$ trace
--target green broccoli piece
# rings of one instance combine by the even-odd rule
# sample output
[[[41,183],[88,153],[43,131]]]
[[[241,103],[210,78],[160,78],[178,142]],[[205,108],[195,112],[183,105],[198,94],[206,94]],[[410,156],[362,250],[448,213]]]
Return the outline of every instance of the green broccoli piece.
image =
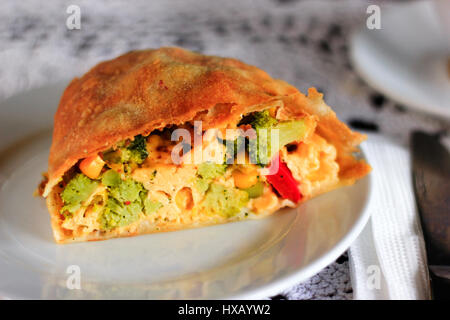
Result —
[[[211,162],[204,162],[198,166],[197,174],[203,178],[208,180],[212,180],[215,178],[224,174],[226,170],[227,166],[226,164],[219,164]]]
[[[234,188],[228,188],[219,184],[213,183],[210,187],[205,196],[205,198],[200,205],[203,211],[211,215],[221,215],[227,217],[231,217],[239,213],[242,209],[248,202],[249,197],[247,192]]]
[[[146,146],[146,138],[141,135],[137,135],[131,142],[127,149],[128,152],[124,154],[128,157],[127,162],[133,162],[139,164],[141,164],[148,156],[148,152]]]
[[[278,120],[271,116],[268,110],[264,110],[264,111],[253,113],[253,118],[250,124],[251,124],[254,129],[268,128],[272,127],[278,123]]]
[[[144,199],[144,204],[145,214],[148,215],[159,210],[163,205],[159,202],[157,201],[153,201],[147,198]]]
[[[196,187],[199,192],[203,194],[204,193],[208,190],[210,184],[211,183],[206,180],[200,177],[199,177],[196,182]]]
[[[107,187],[114,187],[118,186],[121,182],[122,181],[120,175],[120,174],[113,170],[109,170],[104,173],[103,172],[102,178],[101,180],[103,185]]]
[[[64,203],[62,210],[62,212],[68,212],[72,214],[81,208],[83,202],[87,200],[97,187],[99,183],[96,181],[89,178],[85,174],[80,173],[71,179],[61,194],[61,197]]]
[[[138,182],[131,179],[122,180],[119,174],[113,170],[107,170],[102,177],[102,183],[108,188],[108,198],[105,207],[99,217],[99,221],[102,230],[109,230],[118,227],[129,225],[139,219],[139,215],[142,211],[145,214],[149,214],[158,210],[162,205],[161,203],[152,201],[147,198],[148,192],[141,183]]]
[[[140,183],[131,179],[126,179],[128,180],[123,180],[117,185],[109,188],[109,194],[116,199],[121,202],[141,202],[140,193],[145,191],[143,185]]]
[[[280,122],[271,129],[279,129],[279,149],[286,145],[295,141],[301,141],[305,136],[307,130],[307,126],[303,120],[297,120],[293,121]]]
[[[206,192],[209,187],[210,183],[217,177],[224,175],[226,170],[227,166],[226,164],[218,164],[211,162],[204,162],[198,166],[197,173],[198,179],[196,185],[197,189],[202,193]]]
[[[118,164],[122,163],[125,167],[125,171],[126,173],[128,168],[138,167],[136,165],[142,164],[148,156],[148,152],[146,146],[146,138],[141,135],[136,135],[134,139],[127,144],[127,141],[123,141],[117,144],[117,149],[111,149],[103,152],[102,156],[104,160],[108,163],[113,164]]]
[[[266,165],[270,161],[271,157],[271,152],[270,148],[271,140],[271,133],[270,129],[278,123],[278,121],[270,115],[268,110],[264,111],[253,113],[253,118],[250,124],[256,131],[257,139],[252,139],[249,141],[248,148],[249,153],[251,162],[262,165]],[[262,130],[265,130],[265,134],[261,134]]]
[[[299,141],[304,137],[307,128],[303,120],[287,121],[280,122],[271,116],[267,110],[261,112],[255,113],[251,122],[250,123],[256,131],[257,139],[252,139],[249,141],[248,148],[251,162],[263,165],[268,164],[276,152],[285,145],[295,141]],[[278,135],[279,139],[278,144],[278,150],[271,150],[271,140],[272,130],[278,130]],[[262,130],[266,130],[263,134]]]
[[[117,199],[113,198],[108,198],[104,209],[102,213],[99,217],[100,227],[103,230],[110,230],[116,227],[120,227],[128,225],[138,220],[140,211],[142,213],[142,205],[138,203],[132,203],[126,204],[120,203]]]

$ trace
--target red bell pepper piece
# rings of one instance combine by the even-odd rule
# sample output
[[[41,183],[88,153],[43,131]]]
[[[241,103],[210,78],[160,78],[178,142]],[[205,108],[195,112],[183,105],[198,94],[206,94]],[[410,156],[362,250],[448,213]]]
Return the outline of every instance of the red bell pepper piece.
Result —
[[[276,190],[280,194],[282,198],[285,198],[297,203],[301,200],[302,196],[298,188],[298,183],[293,177],[291,172],[285,163],[281,161],[280,155],[276,155],[273,159],[279,162],[279,166],[278,170],[275,174],[271,175],[266,175],[267,180]]]

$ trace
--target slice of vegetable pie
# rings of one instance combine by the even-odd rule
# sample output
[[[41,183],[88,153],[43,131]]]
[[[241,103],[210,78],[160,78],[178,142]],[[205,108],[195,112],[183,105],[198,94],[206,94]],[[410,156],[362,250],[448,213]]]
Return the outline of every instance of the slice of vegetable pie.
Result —
[[[155,50],[134,51],[98,65],[80,78],[74,79],[65,90],[54,119],[53,141],[50,151],[48,177],[41,186],[49,208],[54,236],[58,243],[105,239],[203,226],[245,219],[260,218],[271,214],[283,207],[295,207],[314,196],[351,183],[369,173],[370,165],[354,156],[358,145],[366,137],[350,130],[323,101],[321,94],[311,87],[306,96],[284,81],[273,79],[264,71],[234,59],[202,55],[178,48],[162,48]]]

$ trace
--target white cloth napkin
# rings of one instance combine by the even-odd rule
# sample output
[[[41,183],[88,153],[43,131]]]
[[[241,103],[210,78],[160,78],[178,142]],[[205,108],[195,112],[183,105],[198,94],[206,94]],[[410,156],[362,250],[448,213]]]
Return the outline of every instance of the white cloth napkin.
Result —
[[[362,233],[352,245],[349,252],[350,275],[353,287],[354,299],[428,299],[430,293],[426,260],[426,255],[423,237],[413,191],[410,155],[408,149],[377,135],[370,135],[368,140],[363,144],[363,149],[369,162],[373,168],[372,176],[373,182],[373,194],[369,207],[371,211],[371,218]]]

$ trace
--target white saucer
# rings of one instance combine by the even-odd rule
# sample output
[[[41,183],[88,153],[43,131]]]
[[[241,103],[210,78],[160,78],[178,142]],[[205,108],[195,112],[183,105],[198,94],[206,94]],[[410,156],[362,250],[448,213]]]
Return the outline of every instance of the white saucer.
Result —
[[[446,33],[440,22],[437,8],[429,0],[385,7],[381,6],[381,29],[370,30],[365,26],[353,35],[351,41],[351,58],[356,69],[365,81],[377,90],[408,107],[439,116],[450,118],[450,75],[447,63],[450,63],[450,35]]]

